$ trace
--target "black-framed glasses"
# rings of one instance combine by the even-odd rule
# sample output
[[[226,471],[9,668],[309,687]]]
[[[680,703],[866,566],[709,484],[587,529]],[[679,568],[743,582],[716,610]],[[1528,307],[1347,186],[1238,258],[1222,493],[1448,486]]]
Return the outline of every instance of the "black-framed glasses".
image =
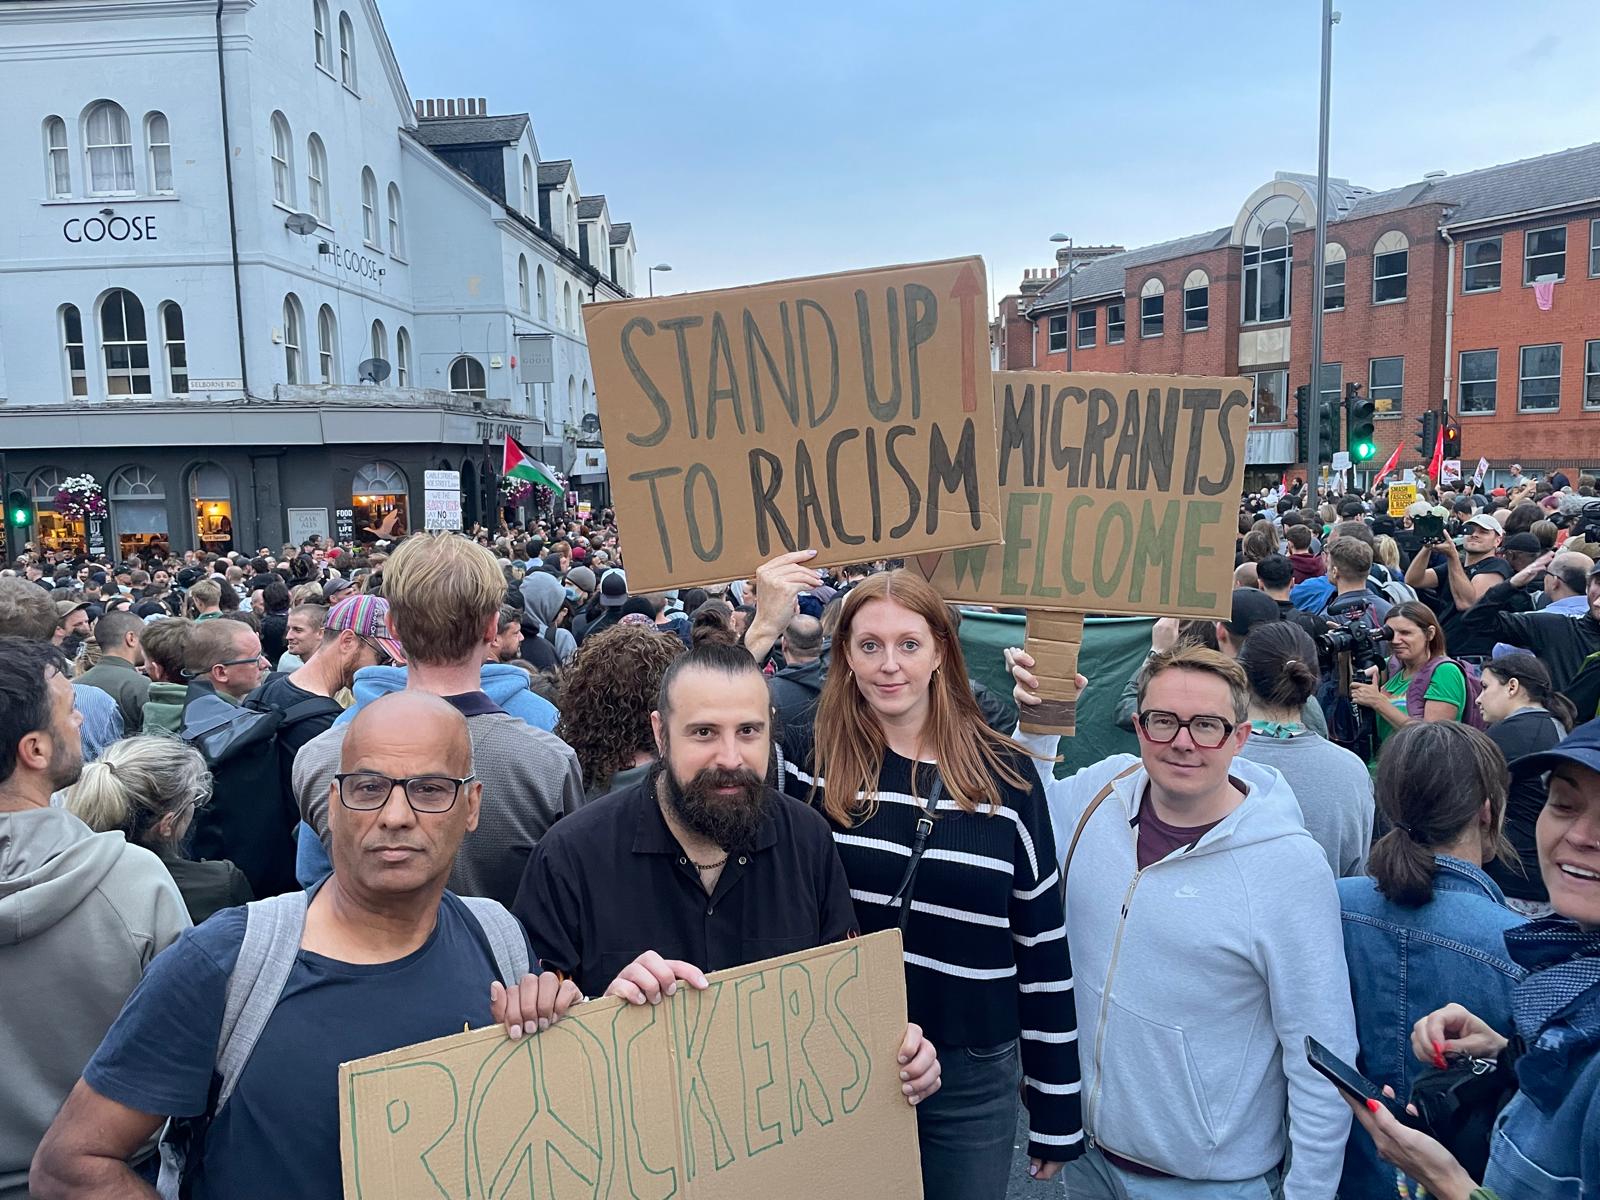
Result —
[[[1165,744],[1173,741],[1181,729],[1187,729],[1191,739],[1197,747],[1205,749],[1219,748],[1236,729],[1237,725],[1218,716],[1201,715],[1181,720],[1174,712],[1156,710],[1138,713],[1137,720],[1146,737],[1154,743]]]
[[[385,807],[395,787],[400,787],[413,810],[418,813],[437,814],[448,811],[454,804],[462,787],[476,778],[473,774],[460,778],[436,775],[397,778],[371,772],[336,773],[341,803],[348,809],[355,811],[375,811]]]
[[[388,666],[395,665],[395,659],[384,647],[365,636],[356,633],[357,638],[373,652],[377,659],[376,666]]]

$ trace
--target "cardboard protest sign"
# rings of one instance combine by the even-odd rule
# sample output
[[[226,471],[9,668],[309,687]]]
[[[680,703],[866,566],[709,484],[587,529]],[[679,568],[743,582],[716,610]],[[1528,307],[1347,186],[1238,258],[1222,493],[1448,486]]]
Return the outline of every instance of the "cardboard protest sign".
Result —
[[[1242,378],[1003,371],[994,375],[1000,504],[1004,543],[921,557],[916,564],[946,599],[1057,611],[1224,618],[1230,615],[1233,563],[1252,383]]]
[[[633,592],[712,583],[748,576],[761,562],[786,551],[815,548],[819,566],[999,542],[983,262],[969,258],[668,297],[586,305],[584,315],[609,457],[609,475]]]
[[[461,1200],[515,1196],[609,1200],[737,1200],[804,1193],[817,1198],[922,1196],[915,1115],[901,1094],[896,1055],[907,1025],[900,935],[891,931],[713,974],[704,993],[685,987],[658,1006],[632,1006],[611,998],[585,1003],[543,1033],[513,1041],[496,1026],[341,1065],[339,1078],[344,1195],[351,1200]]]
[[[1404,518],[1407,508],[1416,501],[1418,493],[1417,487],[1414,483],[1392,484],[1387,491],[1388,507],[1388,515],[1393,518]]]

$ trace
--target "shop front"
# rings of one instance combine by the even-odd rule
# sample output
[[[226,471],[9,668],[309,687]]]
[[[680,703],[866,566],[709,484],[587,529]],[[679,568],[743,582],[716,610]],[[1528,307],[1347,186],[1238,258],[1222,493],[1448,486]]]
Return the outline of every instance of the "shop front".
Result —
[[[225,554],[235,549],[234,499],[231,481],[227,473],[215,463],[201,463],[191,469],[188,476],[188,490],[196,547],[205,552]]]
[[[404,537],[410,530],[408,507],[408,482],[405,473],[397,464],[384,460],[375,460],[359,468],[353,476],[351,502],[356,542],[392,541]]]
[[[87,531],[85,522],[57,509],[57,499],[70,476],[66,471],[51,466],[38,471],[31,480],[29,490],[34,502],[35,516],[34,542],[39,551],[46,553],[69,554],[83,553],[87,547]]]
[[[119,562],[136,555],[147,561],[153,557],[165,557],[171,551],[165,488],[160,476],[144,466],[135,465],[120,470],[113,478],[108,490],[115,554]]]

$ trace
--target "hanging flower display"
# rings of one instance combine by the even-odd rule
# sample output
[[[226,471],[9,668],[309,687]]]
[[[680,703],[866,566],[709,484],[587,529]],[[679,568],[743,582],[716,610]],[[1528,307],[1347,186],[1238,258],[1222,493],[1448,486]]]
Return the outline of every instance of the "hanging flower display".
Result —
[[[510,476],[502,476],[499,482],[499,489],[503,502],[509,505],[518,505],[523,503],[536,492],[535,485],[526,480]]]
[[[71,521],[80,521],[105,517],[108,511],[103,491],[97,481],[89,474],[67,478],[56,492],[53,501],[54,510]]]

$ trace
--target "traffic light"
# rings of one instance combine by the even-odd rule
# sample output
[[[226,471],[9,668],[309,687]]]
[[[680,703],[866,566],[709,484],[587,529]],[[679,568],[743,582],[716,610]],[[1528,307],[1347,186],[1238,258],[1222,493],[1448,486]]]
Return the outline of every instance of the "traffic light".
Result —
[[[1439,415],[1436,411],[1428,410],[1416,418],[1419,424],[1417,448],[1418,456],[1424,462],[1431,461],[1437,444],[1439,424]]]
[[[1461,456],[1461,433],[1459,423],[1453,420],[1446,420],[1444,427],[1444,437],[1443,442],[1444,452],[1442,457],[1446,460],[1459,460]]]
[[[1309,429],[1311,417],[1308,385],[1303,384],[1295,388],[1297,452],[1296,463],[1309,463]]]
[[[35,520],[34,502],[27,492],[20,490],[14,490],[9,493],[7,503],[6,523],[9,529],[23,529],[31,526]]]
[[[1375,406],[1371,398],[1360,395],[1361,385],[1354,381],[1346,384],[1345,400],[1347,411],[1348,449],[1353,463],[1365,463],[1376,455],[1374,423]]]
[[[1319,461],[1324,462],[1331,462],[1334,453],[1342,448],[1340,444],[1341,429],[1340,406],[1337,396],[1319,395],[1319,416],[1321,428],[1319,446]]]

